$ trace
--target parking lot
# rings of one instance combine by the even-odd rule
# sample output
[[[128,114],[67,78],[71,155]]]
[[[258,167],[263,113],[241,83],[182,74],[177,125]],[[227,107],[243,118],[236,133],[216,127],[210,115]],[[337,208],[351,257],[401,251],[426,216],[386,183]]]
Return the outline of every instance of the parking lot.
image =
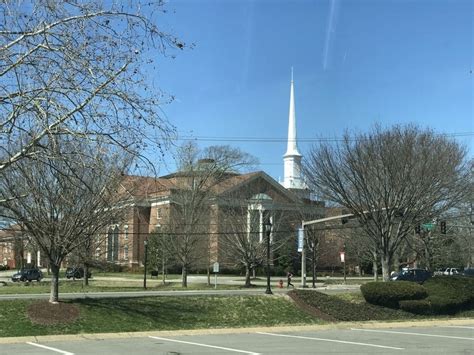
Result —
[[[474,321],[471,323],[463,323],[459,325],[445,325],[414,327],[397,327],[391,328],[374,326],[370,327],[350,327],[343,329],[322,329],[300,328],[296,331],[286,328],[279,329],[271,328],[267,330],[263,328],[259,329],[237,330],[233,333],[217,330],[213,332],[200,331],[186,335],[170,335],[171,333],[152,332],[138,336],[129,334],[91,335],[76,336],[69,339],[52,340],[46,337],[32,338],[9,344],[0,344],[0,354],[69,354],[164,354],[168,355],[175,354],[306,354],[459,354],[474,354]]]

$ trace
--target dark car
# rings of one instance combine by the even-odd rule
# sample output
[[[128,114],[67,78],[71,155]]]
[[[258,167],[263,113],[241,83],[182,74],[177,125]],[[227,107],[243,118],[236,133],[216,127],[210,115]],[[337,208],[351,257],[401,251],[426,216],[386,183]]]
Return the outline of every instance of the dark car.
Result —
[[[410,281],[420,283],[420,284],[424,282],[429,279],[432,275],[429,271],[422,269],[405,269],[407,270],[403,270],[399,273],[392,276],[391,276],[390,280],[395,281]]]
[[[72,278],[74,279],[79,278],[83,278],[84,276],[84,269],[81,267],[68,267],[66,270],[66,278],[68,279]],[[87,275],[89,279],[90,278],[92,274],[90,273],[92,272],[88,271]]]
[[[466,268],[466,270],[465,268],[461,274],[464,276],[474,277],[474,268]]]
[[[39,282],[43,277],[41,270],[37,269],[21,269],[21,270],[13,275],[12,275],[11,279],[13,282],[22,281],[22,282],[35,280]]]

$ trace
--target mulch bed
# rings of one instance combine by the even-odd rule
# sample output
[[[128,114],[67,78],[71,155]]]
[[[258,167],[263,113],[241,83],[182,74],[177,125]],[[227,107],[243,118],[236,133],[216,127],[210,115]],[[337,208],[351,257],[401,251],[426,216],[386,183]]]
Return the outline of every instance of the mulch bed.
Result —
[[[294,301],[294,302],[298,307],[307,313],[317,318],[318,318],[331,322],[335,322],[338,320],[337,319],[323,312],[317,308],[311,306],[306,303],[299,297],[295,291],[291,291],[286,294]]]
[[[27,314],[29,318],[33,323],[41,325],[46,325],[65,324],[72,323],[76,321],[80,314],[79,308],[75,305],[67,303],[61,303],[53,304],[46,301],[39,301],[30,305],[27,310]]]

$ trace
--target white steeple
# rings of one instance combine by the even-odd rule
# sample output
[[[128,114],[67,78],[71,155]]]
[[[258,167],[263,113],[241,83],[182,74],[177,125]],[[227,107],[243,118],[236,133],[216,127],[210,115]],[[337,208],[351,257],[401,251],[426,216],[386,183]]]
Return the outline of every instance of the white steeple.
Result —
[[[298,152],[296,136],[296,119],[295,114],[294,91],[293,68],[291,68],[291,74],[290,95],[289,116],[288,135],[287,150],[285,156],[291,156],[296,155],[300,156],[302,155]]]
[[[283,185],[285,188],[300,189],[304,189],[305,187],[302,180],[301,173],[301,160],[302,156],[298,151],[296,133],[296,121],[295,112],[294,91],[293,68],[291,70],[290,99],[289,112],[288,138],[287,145],[287,150],[284,156],[284,178]]]

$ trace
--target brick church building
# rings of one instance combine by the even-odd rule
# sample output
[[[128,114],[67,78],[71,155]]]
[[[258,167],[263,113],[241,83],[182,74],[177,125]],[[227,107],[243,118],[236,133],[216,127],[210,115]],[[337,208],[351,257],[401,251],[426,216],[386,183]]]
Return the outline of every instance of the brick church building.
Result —
[[[209,187],[209,200],[199,206],[200,220],[198,232],[203,235],[202,242],[196,245],[197,252],[209,254],[208,264],[217,261],[225,266],[228,261],[223,251],[222,238],[229,230],[230,221],[241,220],[242,233],[252,233],[262,240],[264,236],[264,224],[268,218],[272,219],[274,230],[272,238],[285,238],[296,241],[296,231],[303,219],[313,219],[325,216],[327,212],[322,202],[313,201],[301,173],[301,156],[297,146],[293,77],[291,78],[287,150],[283,157],[284,177],[282,183],[278,182],[262,171],[241,174],[236,172],[228,172],[222,176]],[[134,187],[127,192],[130,196],[125,219],[110,226],[95,250],[93,258],[134,268],[143,266],[145,243],[153,234],[168,232],[180,233],[180,199],[185,191],[190,191],[189,176],[186,172],[177,172],[160,178],[126,176],[124,185]],[[8,264],[14,267],[15,255],[11,235],[0,235],[0,264]],[[30,253],[37,265],[42,265],[40,253],[17,248],[16,253]],[[229,215],[229,211],[235,211],[241,211],[237,214]],[[337,260],[327,260],[328,264]]]

